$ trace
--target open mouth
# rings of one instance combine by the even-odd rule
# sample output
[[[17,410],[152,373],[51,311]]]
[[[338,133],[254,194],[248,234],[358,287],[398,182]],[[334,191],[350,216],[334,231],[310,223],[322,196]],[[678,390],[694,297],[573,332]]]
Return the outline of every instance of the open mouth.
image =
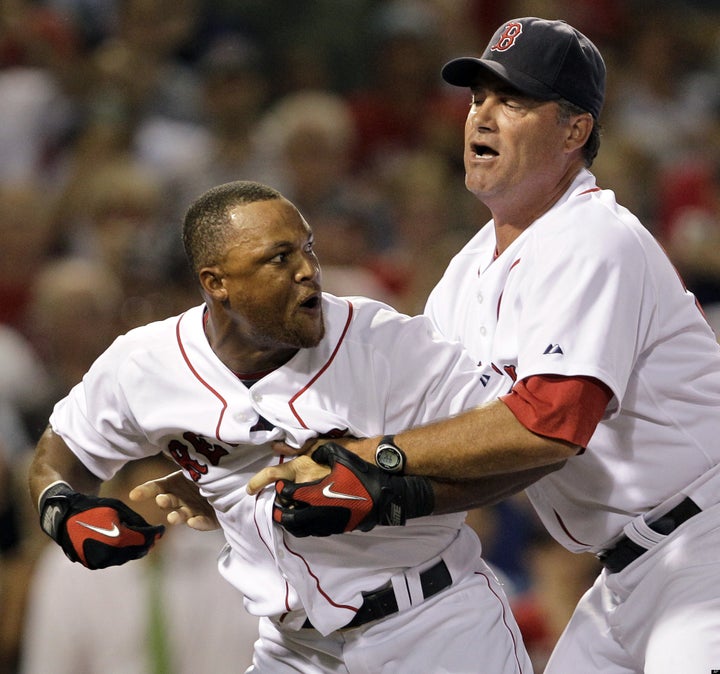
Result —
[[[483,159],[488,158],[497,157],[499,153],[492,148],[486,145],[471,143],[471,149],[475,157]]]
[[[320,307],[321,299],[319,295],[313,295],[304,301],[300,303],[300,307],[304,309],[308,309],[312,310],[316,309]]]

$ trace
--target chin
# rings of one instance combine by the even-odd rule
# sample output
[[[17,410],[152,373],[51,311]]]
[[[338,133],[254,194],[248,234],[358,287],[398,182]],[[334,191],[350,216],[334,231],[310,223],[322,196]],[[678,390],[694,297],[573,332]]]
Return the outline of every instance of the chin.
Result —
[[[302,348],[313,348],[319,345],[325,334],[325,329],[324,322],[320,321],[319,324],[313,326],[307,329],[298,330],[294,335],[295,339],[293,340],[296,346]]]

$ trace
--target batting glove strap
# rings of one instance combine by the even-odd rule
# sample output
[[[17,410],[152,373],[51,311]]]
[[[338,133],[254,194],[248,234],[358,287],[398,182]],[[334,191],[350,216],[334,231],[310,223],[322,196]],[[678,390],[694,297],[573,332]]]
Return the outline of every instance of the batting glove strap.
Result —
[[[80,563],[90,569],[95,569],[124,564],[128,561],[144,557],[164,532],[164,526],[152,526],[120,500],[84,495],[74,491],[66,483],[56,483],[45,490],[40,500],[40,521],[42,529],[58,543],[71,561]]]
[[[66,516],[69,508],[69,496],[76,493],[66,482],[56,482],[47,487],[40,496],[39,503],[40,522],[42,530],[55,541],[59,542],[58,538],[60,527]]]
[[[378,525],[402,526],[408,519],[430,514],[435,506],[431,484],[426,478],[392,475],[366,462],[336,443],[326,443],[315,451],[312,459],[330,466],[331,472],[322,480],[306,483],[276,483],[274,520],[295,536],[323,536],[356,530],[368,531]]]

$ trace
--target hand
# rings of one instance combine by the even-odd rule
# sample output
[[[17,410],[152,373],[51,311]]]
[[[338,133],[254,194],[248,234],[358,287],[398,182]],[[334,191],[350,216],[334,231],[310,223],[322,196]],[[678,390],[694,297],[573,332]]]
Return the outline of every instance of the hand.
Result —
[[[63,482],[52,485],[46,489],[40,499],[40,520],[42,529],[61,546],[66,555],[71,561],[80,563],[90,569],[96,569],[119,565],[145,556],[164,532],[164,526],[152,526],[120,500],[80,494]]]
[[[278,481],[302,483],[320,480],[330,473],[330,469],[325,465],[318,463],[308,456],[302,455],[292,460],[276,465],[264,468],[250,479],[246,488],[247,492],[251,495],[257,494],[265,487]]]
[[[200,531],[211,531],[219,528],[215,511],[200,493],[196,484],[184,477],[182,471],[177,471],[166,476],[146,482],[133,488],[129,494],[130,501],[139,502],[154,499],[156,504],[165,512],[168,523],[172,525],[186,524],[190,528]]]
[[[277,479],[273,518],[293,535],[301,537],[310,535],[323,536],[356,530],[367,531],[378,525],[404,525],[406,519],[431,514],[433,507],[433,491],[428,479],[421,477],[403,477],[389,474],[359,458],[337,443],[329,442],[319,447],[313,455],[313,461],[327,464],[330,469],[322,477],[302,483],[286,482],[283,476],[309,475],[313,472],[306,464],[308,457],[299,457],[293,461],[268,469],[254,477],[249,486],[249,490],[272,478]],[[296,468],[291,465],[301,460],[303,464]]]
[[[366,461],[374,463],[375,450],[380,440],[380,437],[363,438],[357,438],[353,436],[345,436],[337,438],[321,437],[316,437],[307,441],[299,448],[295,448],[281,441],[273,441],[272,446],[273,452],[279,455],[288,456],[311,455],[316,450],[324,444],[331,442],[344,448],[359,456]]]

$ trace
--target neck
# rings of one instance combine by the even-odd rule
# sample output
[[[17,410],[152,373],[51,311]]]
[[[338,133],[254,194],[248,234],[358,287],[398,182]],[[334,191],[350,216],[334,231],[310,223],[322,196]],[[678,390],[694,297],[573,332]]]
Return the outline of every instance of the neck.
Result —
[[[214,319],[211,311],[207,311],[204,318],[205,322],[205,333],[211,348],[221,362],[233,372],[238,373],[254,373],[271,371],[285,364],[296,354],[299,348],[291,347],[265,347],[242,338],[233,324],[226,320]]]
[[[497,251],[499,255],[509,246],[529,227],[538,219],[552,208],[568,189],[579,172],[579,166],[567,171],[552,189],[543,188],[534,191],[529,190],[517,198],[508,198],[506,194],[497,204],[489,200],[485,204],[490,208],[495,228]]]

